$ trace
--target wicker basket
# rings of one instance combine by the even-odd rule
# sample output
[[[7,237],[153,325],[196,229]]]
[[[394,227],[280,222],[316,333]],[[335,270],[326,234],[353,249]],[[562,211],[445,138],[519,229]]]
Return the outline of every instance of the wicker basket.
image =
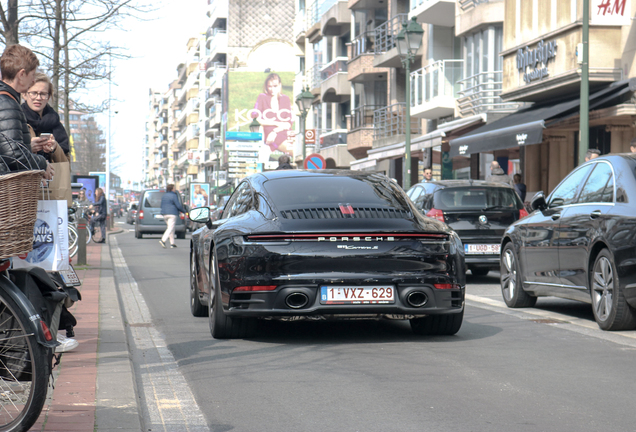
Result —
[[[0,259],[30,252],[33,246],[33,231],[37,215],[37,204],[39,192],[39,185],[42,179],[43,171],[31,170],[11,173],[0,176]]]

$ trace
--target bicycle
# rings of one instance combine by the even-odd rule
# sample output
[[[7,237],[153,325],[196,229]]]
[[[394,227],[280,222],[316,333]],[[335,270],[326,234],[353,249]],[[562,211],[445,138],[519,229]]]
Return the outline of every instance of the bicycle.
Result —
[[[45,403],[51,367],[48,354],[57,344],[53,338],[49,329],[26,296],[9,278],[7,270],[10,264],[9,259],[0,259],[0,432],[15,432],[28,430],[37,420]]]
[[[90,216],[88,210],[88,206],[76,206],[70,209],[69,208],[68,229],[69,257],[73,257],[77,254],[79,234],[78,229],[79,228],[78,224],[79,218],[82,217],[87,220],[85,231],[86,244],[89,244],[92,238],[92,235],[89,222],[90,222]],[[80,217],[75,216],[80,212]]]

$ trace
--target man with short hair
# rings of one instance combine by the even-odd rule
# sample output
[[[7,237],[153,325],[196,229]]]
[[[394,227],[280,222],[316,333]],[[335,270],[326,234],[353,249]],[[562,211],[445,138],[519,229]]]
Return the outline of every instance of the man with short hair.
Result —
[[[502,169],[497,161],[492,161],[490,166],[491,170],[491,174],[486,177],[486,181],[501,183],[510,185],[510,186],[514,187],[514,184],[512,180]]]
[[[161,212],[167,225],[167,227],[162,237],[159,242],[163,248],[167,248],[165,242],[169,239],[171,248],[175,248],[177,247],[174,241],[175,228],[177,217],[179,217],[179,213],[186,213],[186,211],[180,202],[177,194],[174,190],[174,184],[167,184],[166,191],[161,200]]]
[[[282,154],[278,159],[279,166],[275,170],[293,169],[293,168],[290,163],[290,159],[291,160],[289,156],[285,154]]]
[[[586,162],[595,158],[599,157],[601,153],[600,150],[592,148],[587,150],[585,158],[585,162]]]
[[[45,170],[45,179],[52,179],[54,172],[53,168],[42,155],[32,154],[31,143],[31,137],[25,115],[20,104],[20,95],[28,90],[33,85],[36,69],[39,65],[38,59],[30,49],[16,44],[6,48],[0,59],[0,70],[2,77],[0,84],[0,174],[16,171],[29,170]]]
[[[634,137],[631,142],[630,145],[630,149],[631,153],[636,153],[636,137]]]
[[[428,168],[424,168],[423,172],[424,182],[428,182],[432,181],[432,170],[429,166]]]

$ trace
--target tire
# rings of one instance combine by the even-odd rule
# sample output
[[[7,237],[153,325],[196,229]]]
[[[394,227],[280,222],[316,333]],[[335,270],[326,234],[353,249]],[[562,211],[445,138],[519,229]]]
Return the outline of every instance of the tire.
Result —
[[[208,305],[208,311],[210,332],[213,338],[218,339],[246,338],[253,337],[256,332],[257,323],[255,318],[238,318],[225,315],[220,299],[220,289],[218,286],[218,275],[215,258],[213,258],[210,271],[210,293]]]
[[[594,316],[599,327],[604,330],[630,330],[636,328],[636,311],[626,302],[624,294],[620,286],[617,273],[612,256],[607,249],[603,249],[596,258],[590,277],[590,291]]]
[[[142,239],[143,237],[143,233],[140,232],[136,230],[135,233],[135,237],[138,239]]]
[[[94,234],[92,236],[92,240],[96,243],[100,243],[102,239],[101,229],[100,227],[96,227]]]
[[[88,223],[85,230],[86,232],[86,244],[88,245],[90,242],[92,238],[92,234],[90,228],[89,230]]]
[[[509,308],[516,308],[533,307],[536,303],[537,297],[531,295],[524,291],[522,287],[519,263],[512,243],[507,243],[502,253],[500,261],[500,280],[503,299]]]
[[[47,360],[47,348],[37,343],[34,335],[27,336],[25,323],[29,322],[28,317],[11,298],[0,294],[0,365],[0,384],[2,391],[0,398],[0,431],[8,431],[13,432],[29,430],[37,420],[45,403],[50,372],[50,364]]]
[[[488,275],[489,271],[491,271],[487,268],[470,268],[471,272],[473,276],[484,276]]]
[[[409,320],[413,333],[420,335],[453,335],[457,333],[461,327],[463,320],[464,310],[460,313],[452,314],[434,315],[418,318],[413,318]]]
[[[192,253],[190,260],[190,307],[192,315],[196,317],[202,317],[207,316],[208,312],[208,308],[200,302],[199,293],[197,267],[195,258]]]

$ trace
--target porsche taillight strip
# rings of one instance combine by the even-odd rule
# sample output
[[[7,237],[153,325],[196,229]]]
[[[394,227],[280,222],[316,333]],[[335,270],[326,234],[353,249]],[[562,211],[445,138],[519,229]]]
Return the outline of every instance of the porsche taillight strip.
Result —
[[[254,242],[269,242],[292,241],[385,241],[422,240],[447,240],[449,236],[445,234],[429,233],[406,233],[386,234],[364,233],[340,233],[336,234],[283,234],[261,235],[253,235],[247,236],[247,241]]]

